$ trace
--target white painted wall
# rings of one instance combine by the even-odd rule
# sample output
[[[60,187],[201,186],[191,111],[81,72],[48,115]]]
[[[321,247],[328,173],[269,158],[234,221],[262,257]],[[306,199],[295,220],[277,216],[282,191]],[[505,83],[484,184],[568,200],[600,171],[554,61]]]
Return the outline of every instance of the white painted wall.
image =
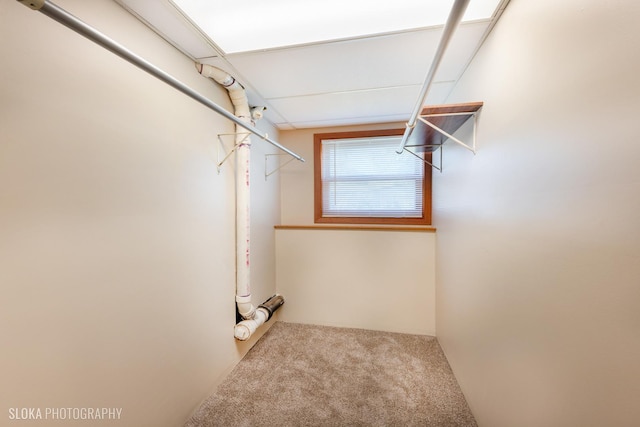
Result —
[[[134,426],[179,426],[256,340],[239,344],[233,339],[235,278],[233,164],[224,165],[221,175],[216,174],[215,134],[233,131],[233,125],[209,110],[64,27],[14,1],[0,1],[0,275],[0,425],[7,425],[9,408],[84,407],[117,407],[123,409],[122,420],[103,425]],[[226,91],[198,75],[191,62],[111,1],[58,0],[59,4],[225,107],[231,109]],[[262,153],[269,149],[260,140],[254,144],[254,213],[253,274],[256,303],[275,293],[274,224],[279,221],[278,176],[264,182]],[[43,425],[43,421],[19,421],[20,425]]]
[[[302,229],[277,229],[276,234],[277,291],[286,297],[286,304],[279,310],[279,319],[291,322],[416,334],[435,335],[435,232]]]
[[[288,301],[279,312],[280,319],[286,321],[409,333],[435,335],[435,233],[416,232],[315,230],[276,230],[277,289]],[[283,225],[314,225],[313,133],[323,132],[352,131],[367,129],[403,128],[401,123],[281,131],[281,142],[305,158],[306,162],[291,162],[280,171],[281,199],[281,217]],[[335,266],[327,269],[327,263]]]
[[[434,174],[434,224],[438,228],[437,323],[439,339],[481,427],[520,427],[623,426],[640,425],[640,221],[640,146],[637,135],[640,57],[640,3],[630,0],[605,1],[511,1],[499,23],[448,101],[485,101],[479,128],[479,150],[476,157],[452,145],[446,148],[444,174]]]

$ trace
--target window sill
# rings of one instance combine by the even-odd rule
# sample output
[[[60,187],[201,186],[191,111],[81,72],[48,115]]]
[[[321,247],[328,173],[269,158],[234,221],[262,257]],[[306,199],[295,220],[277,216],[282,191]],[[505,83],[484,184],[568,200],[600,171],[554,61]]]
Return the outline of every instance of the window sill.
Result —
[[[357,226],[359,225],[277,225],[273,227],[277,230],[343,230],[350,231],[354,230],[359,231],[391,231],[428,232],[435,233],[437,228],[429,226],[409,226],[377,225]]]

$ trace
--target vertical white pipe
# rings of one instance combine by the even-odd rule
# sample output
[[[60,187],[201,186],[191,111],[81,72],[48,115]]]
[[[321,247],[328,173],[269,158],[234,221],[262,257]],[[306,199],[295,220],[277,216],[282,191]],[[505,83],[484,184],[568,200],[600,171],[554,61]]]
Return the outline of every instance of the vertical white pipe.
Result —
[[[251,301],[250,276],[250,152],[251,142],[250,135],[237,124],[235,129],[236,161],[236,300],[239,312],[243,319],[254,319],[256,310]],[[244,123],[252,124],[251,113],[244,88],[234,78],[224,71],[212,66],[203,64],[196,64],[196,68],[204,76],[211,78],[227,89],[234,108],[235,116]]]
[[[236,133],[236,140],[236,263],[236,300],[240,314],[245,319],[253,318],[256,308],[251,304],[250,273],[250,151],[251,141],[249,136],[243,133]]]
[[[274,296],[256,309],[251,302],[250,275],[250,157],[251,142],[250,134],[241,130],[240,126],[236,125],[235,149],[236,159],[236,300],[238,311],[244,320],[235,325],[234,332],[235,338],[243,341],[249,339],[255,331],[271,317],[273,311],[277,310],[285,301],[281,296]],[[231,76],[224,71],[208,65],[196,64],[198,71],[205,76],[213,79],[227,89],[235,110],[235,116],[243,122],[253,124],[252,116],[244,88]]]

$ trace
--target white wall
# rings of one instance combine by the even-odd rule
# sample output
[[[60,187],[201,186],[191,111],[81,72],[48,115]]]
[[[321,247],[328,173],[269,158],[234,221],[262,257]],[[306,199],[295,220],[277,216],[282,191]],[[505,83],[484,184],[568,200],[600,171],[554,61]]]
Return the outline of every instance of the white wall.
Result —
[[[235,270],[233,163],[225,165],[220,175],[216,174],[215,134],[231,132],[234,126],[209,110],[64,27],[14,1],[0,2],[0,237],[0,343],[0,425],[7,425],[9,407],[118,407],[123,409],[122,420],[102,425],[135,426],[176,426],[182,423],[256,340],[240,344],[233,339]],[[112,1],[61,0],[57,3],[230,110],[227,92],[197,74],[193,63],[146,28]],[[258,303],[275,292],[274,225],[279,219],[278,177],[263,181],[263,141],[254,144],[254,224],[254,293]],[[43,421],[23,422],[19,425],[43,425]]]
[[[434,232],[412,231],[377,231],[361,230],[353,231],[313,229],[309,230],[277,230],[276,242],[277,288],[287,301],[279,313],[281,320],[296,322],[420,334],[435,335],[435,254],[436,236]],[[402,128],[401,123],[281,131],[281,142],[305,158],[306,162],[291,162],[280,171],[282,225],[314,226],[314,184],[313,133],[325,132]],[[335,264],[332,269],[325,268],[328,262]]]
[[[341,230],[312,228],[314,229],[276,229],[277,290],[286,298],[286,304],[279,310],[279,319],[290,322],[415,334],[435,336],[435,232],[376,230]]]
[[[630,0],[609,1],[534,1],[512,0],[487,42],[448,101],[485,101],[479,128],[479,149],[476,157],[451,145],[445,150],[445,172],[434,176],[434,224],[438,228],[437,325],[439,338],[480,426],[505,427],[640,426],[640,225],[640,147],[637,128],[640,91],[637,78],[640,67],[640,3]]]

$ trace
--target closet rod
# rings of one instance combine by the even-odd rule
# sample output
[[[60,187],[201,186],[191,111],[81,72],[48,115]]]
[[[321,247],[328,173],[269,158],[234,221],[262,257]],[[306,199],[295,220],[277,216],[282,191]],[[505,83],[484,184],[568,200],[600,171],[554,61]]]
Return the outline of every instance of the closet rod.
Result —
[[[454,32],[462,18],[468,5],[470,0],[455,0],[446,23],[436,52],[433,59],[429,70],[422,87],[419,97],[409,121],[407,122],[405,131],[400,144],[396,150],[399,155],[404,151],[407,141],[413,130],[416,124],[418,116],[423,107],[425,101],[429,90],[441,61]]]
[[[32,9],[40,12],[108,50],[155,77],[221,115],[295,158],[304,162],[303,158],[275,141],[271,140],[266,133],[263,133],[253,126],[244,122],[217,104],[203,96],[172,76],[131,51],[61,8],[47,0],[16,0]]]

